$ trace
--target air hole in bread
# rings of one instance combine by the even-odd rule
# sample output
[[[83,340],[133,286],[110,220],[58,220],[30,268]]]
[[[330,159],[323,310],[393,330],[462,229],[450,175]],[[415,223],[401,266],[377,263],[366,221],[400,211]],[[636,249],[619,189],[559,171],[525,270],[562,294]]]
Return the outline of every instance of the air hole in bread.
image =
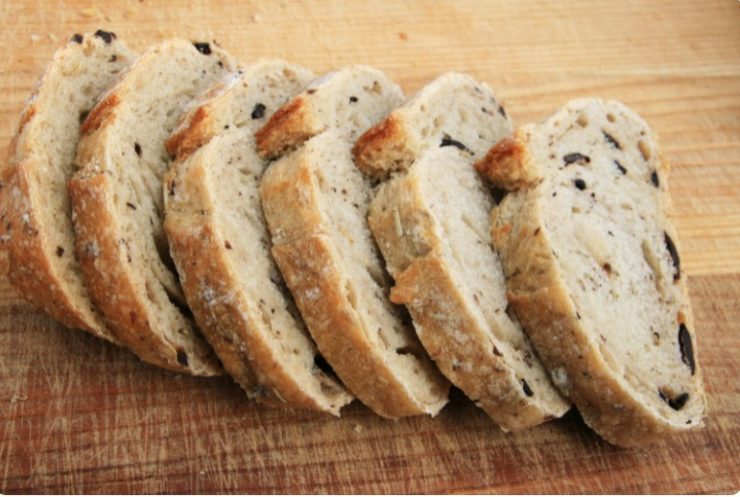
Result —
[[[589,123],[588,118],[584,115],[586,114],[580,114],[578,118],[576,122],[577,122],[577,124],[584,128],[587,127]]]
[[[652,249],[649,240],[642,240],[641,246],[643,258],[650,269],[652,273],[653,279],[656,289],[661,296],[661,298],[665,298],[665,292],[663,286],[663,276],[659,259]]]

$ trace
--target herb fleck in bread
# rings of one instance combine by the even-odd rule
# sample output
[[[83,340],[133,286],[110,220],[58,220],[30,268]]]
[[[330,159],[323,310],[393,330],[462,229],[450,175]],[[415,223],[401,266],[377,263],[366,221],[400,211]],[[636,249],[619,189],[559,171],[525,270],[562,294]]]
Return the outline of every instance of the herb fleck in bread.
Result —
[[[446,404],[448,384],[431,363],[401,311],[388,300],[389,282],[367,226],[366,217],[372,188],[354,165],[351,154],[352,144],[357,136],[403,100],[400,89],[377,70],[356,66],[329,75],[315,82],[275,114],[264,128],[257,133],[258,149],[265,157],[276,157],[298,147],[294,152],[285,155],[269,167],[262,180],[261,195],[264,211],[272,237],[274,257],[321,352],[348,388],[364,403],[380,415],[391,418],[428,413],[435,414]]]
[[[352,398],[337,381],[321,369],[316,348],[304,327],[270,253],[271,248],[259,198],[258,184],[267,163],[257,155],[254,134],[281,105],[304,88],[313,77],[311,71],[280,61],[262,61],[208,90],[182,119],[180,125],[166,143],[176,159],[171,165],[165,181],[165,229],[186,297],[200,328],[219,356],[227,372],[244,387],[249,396],[264,403],[325,411],[336,415]]]
[[[556,385],[575,402],[587,424],[612,443],[624,446],[642,445],[670,432],[680,432],[703,425],[705,397],[696,356],[693,321],[680,261],[676,233],[671,220],[671,206],[667,188],[668,164],[661,155],[656,136],[640,117],[620,103],[595,99],[573,100],[542,124],[525,126],[495,146],[476,167],[501,186],[511,185],[507,177],[526,178],[492,213],[492,237],[503,261],[511,302]]]
[[[76,250],[91,297],[118,339],[145,361],[176,371],[202,375],[220,374],[221,367],[211,348],[199,334],[186,307],[169,254],[162,226],[163,204],[162,182],[169,160],[164,144],[185,105],[209,85],[236,69],[234,61],[220,49],[206,43],[192,43],[182,40],[170,40],[154,46],[139,57],[89,114],[82,125],[82,135],[76,160],[79,167],[69,184],[76,237]]]
[[[28,301],[41,308],[66,326],[83,329],[99,337],[116,342],[93,305],[83,282],[81,269],[74,255],[74,236],[71,218],[71,210],[66,184],[73,172],[73,162],[79,137],[80,122],[92,108],[103,91],[137,56],[112,33],[99,30],[95,33],[75,34],[67,45],[57,51],[38,82],[22,114],[18,132],[10,146],[9,163],[5,171],[3,202],[7,207],[2,220],[9,258],[9,279]]]
[[[357,165],[368,176],[383,179],[393,172],[405,170],[428,149],[447,146],[456,148],[472,161],[482,158],[490,147],[500,139],[503,133],[509,133],[511,124],[504,108],[496,99],[490,88],[465,74],[449,72],[440,76],[424,87],[411,99],[361,136],[354,146],[353,151]]]
[[[409,101],[361,137],[354,149],[359,167],[372,174],[396,170],[395,176],[381,186],[370,206],[369,224],[395,283],[390,299],[407,306],[422,344],[443,373],[507,431],[524,429],[564,414],[570,406],[555,389],[518,322],[510,317],[501,262],[490,246],[489,213],[495,202],[472,166],[472,155],[482,156],[487,148],[512,131],[510,121],[503,113],[487,111],[498,108],[491,89],[465,75],[449,73],[436,79]],[[392,128],[392,134],[377,133]]]

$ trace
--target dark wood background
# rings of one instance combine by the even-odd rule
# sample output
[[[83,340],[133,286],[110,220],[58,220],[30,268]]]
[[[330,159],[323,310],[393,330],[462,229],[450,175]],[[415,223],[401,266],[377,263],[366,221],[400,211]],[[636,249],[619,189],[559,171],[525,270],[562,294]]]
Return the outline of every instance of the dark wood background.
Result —
[[[90,1],[48,1],[0,2],[0,147],[9,142],[26,95],[55,48],[77,31],[111,28],[137,50],[170,36],[214,38],[244,62],[273,55],[304,64],[318,73],[349,63],[368,63],[383,69],[410,93],[441,72],[455,68],[491,83],[517,123],[543,118],[572,96],[595,95],[620,99],[646,117],[661,136],[665,153],[674,166],[670,181],[698,333],[698,356],[704,368],[710,413],[706,428],[636,451],[609,446],[586,428],[576,414],[517,435],[504,434],[459,393],[438,417],[384,421],[355,403],[338,419],[306,412],[266,409],[247,402],[239,388],[228,379],[199,379],[176,375],[144,365],[128,353],[76,331],[66,330],[24,303],[0,275],[0,492],[387,492],[736,492],[740,487],[740,367],[740,4],[734,0],[693,2],[592,1],[337,2],[162,2],[114,0],[97,7]]]

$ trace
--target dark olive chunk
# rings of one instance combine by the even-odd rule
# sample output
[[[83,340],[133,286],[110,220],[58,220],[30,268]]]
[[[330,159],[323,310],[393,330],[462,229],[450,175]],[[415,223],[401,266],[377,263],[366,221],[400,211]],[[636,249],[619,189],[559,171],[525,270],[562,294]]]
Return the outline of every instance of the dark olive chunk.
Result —
[[[671,408],[677,411],[683,408],[689,398],[689,394],[685,392],[675,397],[671,397],[669,396],[661,390],[659,390],[659,394],[662,400],[668,404]]]
[[[681,269],[680,271],[680,258],[674,243],[668,234],[664,232],[665,243],[668,251],[670,255],[675,269],[674,276],[674,281],[678,281],[680,278]]]
[[[587,186],[584,180],[583,180],[579,178],[574,180],[574,184],[576,188],[582,191],[586,189]]]
[[[522,387],[524,392],[528,397],[532,397],[534,394],[531,388],[525,379],[522,379]]]
[[[657,175],[657,171],[653,170],[650,178],[652,183],[655,187],[659,187],[660,183],[658,173]]]
[[[188,365],[188,358],[187,353],[183,350],[178,350],[177,353],[177,362],[183,366],[187,367]]]
[[[461,150],[472,154],[472,152],[462,143],[450,137],[449,135],[445,134],[441,140],[440,147],[453,146]]]
[[[679,327],[678,335],[678,339],[682,360],[689,368],[692,375],[694,375],[696,366],[694,357],[692,340],[689,332],[686,326],[682,322]]]
[[[141,157],[142,151],[140,144],[137,142],[135,142],[134,145],[134,149],[137,156]]]
[[[623,175],[627,173],[627,170],[618,160],[614,160],[614,162],[618,169]]]
[[[587,156],[577,152],[575,153],[571,153],[564,156],[563,158],[565,165],[569,165],[573,163],[577,163],[581,165],[585,164],[590,163],[591,159]]]
[[[605,131],[602,130],[603,135],[607,142],[614,147],[621,150],[621,146],[619,142],[611,135]]]
[[[264,117],[266,107],[265,105],[261,103],[257,103],[254,107],[251,113],[251,119],[255,120]]]
[[[76,33],[72,36],[71,41],[72,42],[80,44],[81,44],[83,40],[83,35],[79,34],[80,33]]]
[[[358,102],[358,97],[354,96],[350,96],[349,98],[349,102],[351,103],[355,103]]]
[[[106,44],[110,44],[116,37],[115,33],[111,32],[107,32],[102,30],[98,30],[93,34],[97,37],[101,38]]]
[[[210,55],[211,53],[211,48],[209,43],[205,42],[194,42],[193,44],[196,49],[201,53],[205,55]]]

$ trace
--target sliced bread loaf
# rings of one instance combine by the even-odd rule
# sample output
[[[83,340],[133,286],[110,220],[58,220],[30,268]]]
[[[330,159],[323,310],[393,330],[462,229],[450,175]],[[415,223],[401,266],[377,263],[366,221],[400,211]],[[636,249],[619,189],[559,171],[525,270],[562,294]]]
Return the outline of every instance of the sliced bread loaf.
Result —
[[[382,179],[395,171],[405,170],[428,149],[448,146],[456,148],[472,161],[482,158],[491,146],[511,130],[511,123],[503,106],[497,100],[489,87],[465,74],[449,72],[440,76],[424,87],[412,98],[362,135],[355,145],[353,151],[358,167],[369,176]]]
[[[509,119],[500,111],[490,88],[464,75],[449,73],[438,78],[360,138],[354,150],[358,167],[373,175],[401,170],[380,187],[370,206],[369,224],[395,283],[391,296],[393,302],[405,304],[410,311],[419,338],[441,371],[494,419],[502,429],[509,431],[524,429],[564,414],[570,406],[555,389],[516,319],[509,315],[502,266],[491,245],[488,215],[494,203],[489,192],[472,167],[471,157],[484,154],[487,148],[512,131]]]
[[[68,327],[83,329],[99,337],[116,342],[93,305],[83,282],[81,269],[74,255],[74,239],[69,198],[66,185],[73,172],[73,162],[79,137],[80,124],[105,88],[133,61],[136,55],[112,33],[100,30],[94,33],[75,34],[67,44],[56,52],[35,87],[22,115],[18,131],[10,146],[9,162],[4,172],[2,195],[7,210],[2,213],[3,239],[6,243],[9,259],[9,279],[25,298]]]
[[[162,228],[163,203],[162,182],[169,160],[164,145],[185,105],[210,84],[236,69],[234,61],[225,52],[211,44],[171,40],[154,46],[139,57],[89,114],[82,125],[82,135],[76,160],[78,169],[69,184],[76,237],[76,250],[91,297],[118,339],[145,361],[180,372],[205,375],[218,374],[221,370],[218,360],[196,329],[185,304],[168,251],[167,241]]]
[[[372,188],[353,164],[351,152],[352,143],[360,134],[403,100],[401,90],[379,71],[357,65],[334,73],[315,82],[275,114],[264,128],[257,133],[258,148],[264,157],[276,157],[293,148],[300,147],[272,164],[263,176],[261,194],[264,211],[272,237],[274,257],[320,351],[348,388],[364,403],[380,415],[392,418],[426,413],[435,414],[446,404],[448,384],[431,363],[406,319],[388,299],[389,282],[367,226],[366,217]]]
[[[667,188],[668,163],[662,158],[656,136],[640,117],[620,103],[595,99],[581,99],[572,101],[542,124],[523,126],[512,137],[499,142],[477,166],[499,186],[519,188],[506,196],[492,215],[492,239],[503,260],[510,301],[557,386],[576,403],[586,423],[612,443],[625,446],[643,445],[668,432],[680,432],[703,425],[705,397],[697,361],[693,319],[680,262],[676,233],[671,220],[671,206]]]
[[[309,70],[280,61],[262,61],[208,90],[182,119],[180,125],[167,142],[170,153],[176,156],[165,179],[165,229],[187,301],[200,328],[217,353],[228,373],[245,388],[249,396],[265,403],[325,411],[336,415],[352,398],[337,381],[321,369],[322,361],[297,312],[270,253],[271,248],[259,198],[258,184],[267,163],[257,155],[254,134],[281,105],[304,88],[314,76]]]

